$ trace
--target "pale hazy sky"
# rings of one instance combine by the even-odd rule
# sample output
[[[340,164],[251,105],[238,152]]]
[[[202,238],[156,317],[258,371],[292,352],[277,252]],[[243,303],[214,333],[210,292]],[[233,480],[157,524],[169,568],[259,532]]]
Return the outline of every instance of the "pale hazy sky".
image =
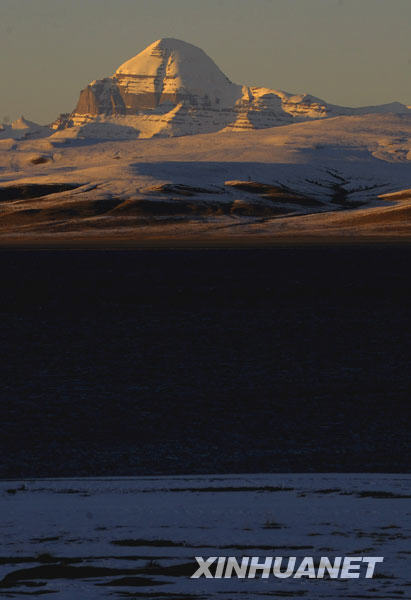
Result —
[[[32,120],[45,123],[74,108],[80,90],[93,80],[112,74],[119,65],[162,36],[179,38],[201,47],[235,83],[263,86],[297,93],[308,92],[333,103],[354,106],[398,101],[411,105],[411,0],[0,0],[0,122],[7,116],[13,119],[22,114]]]

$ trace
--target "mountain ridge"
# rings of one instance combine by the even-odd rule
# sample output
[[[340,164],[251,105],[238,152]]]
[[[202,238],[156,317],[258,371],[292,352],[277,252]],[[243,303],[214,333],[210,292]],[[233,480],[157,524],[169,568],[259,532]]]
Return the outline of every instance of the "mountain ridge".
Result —
[[[112,76],[92,82],[82,90],[76,107],[72,113],[59,118],[52,124],[53,129],[64,129],[70,127],[82,127],[91,123],[112,123],[132,128],[127,134],[143,138],[176,136],[225,130],[242,131],[252,129],[267,128],[328,117],[373,113],[411,113],[406,105],[396,102],[376,106],[353,108],[335,105],[309,94],[294,94],[269,88],[234,84],[204,51],[189,43],[171,38],[163,38],[154,42],[142,51],[119,66]]]
[[[71,113],[63,113],[49,125],[38,125],[22,117],[11,124],[3,123],[0,127],[0,140],[12,140],[32,139],[64,134],[71,139],[126,139],[164,137],[174,137],[223,131],[244,132],[342,116],[357,116],[371,114],[382,114],[411,115],[411,106],[394,101],[386,104],[360,107],[347,107],[329,103],[309,93],[292,93],[267,87],[244,85],[233,83],[204,51],[192,44],[172,38],[161,38],[151,44],[139,53],[121,64],[111,76],[93,81],[81,91],[76,107]]]

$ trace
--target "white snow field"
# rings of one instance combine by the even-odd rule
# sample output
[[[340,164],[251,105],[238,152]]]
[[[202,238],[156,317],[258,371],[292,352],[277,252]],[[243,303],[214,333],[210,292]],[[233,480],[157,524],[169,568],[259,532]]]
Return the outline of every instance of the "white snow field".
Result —
[[[1,530],[0,563],[0,596],[11,598],[48,594],[57,599],[132,598],[242,598],[299,597],[313,599],[364,598],[374,599],[409,598],[411,586],[410,553],[410,525],[411,479],[410,475],[358,474],[278,474],[274,475],[236,475],[6,481],[0,483]],[[376,565],[373,579],[275,579],[190,579],[196,568],[194,556],[255,556],[312,557],[383,556],[385,562]]]
[[[390,114],[381,115],[344,116],[246,132],[221,132],[169,138],[110,140],[110,130],[98,129],[102,124],[88,125],[97,128],[96,139],[83,136],[76,128],[63,129],[46,138],[0,141],[0,240],[51,239],[108,239],[133,240],[171,238],[237,239],[246,236],[271,240],[297,236],[409,236],[411,208],[411,116]]]

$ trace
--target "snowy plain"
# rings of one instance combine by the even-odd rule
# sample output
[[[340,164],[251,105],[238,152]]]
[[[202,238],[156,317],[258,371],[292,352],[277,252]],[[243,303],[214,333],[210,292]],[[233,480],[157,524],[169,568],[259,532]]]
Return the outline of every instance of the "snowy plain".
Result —
[[[302,597],[324,599],[349,598],[409,598],[410,585],[411,479],[409,475],[359,474],[259,475],[200,476],[2,481],[0,487],[2,530],[0,553],[0,596],[12,598],[42,594],[61,599],[88,598],[238,598]],[[378,565],[373,579],[243,579],[213,580],[189,578],[195,570],[195,556],[282,556],[287,557],[384,556],[384,564]]]

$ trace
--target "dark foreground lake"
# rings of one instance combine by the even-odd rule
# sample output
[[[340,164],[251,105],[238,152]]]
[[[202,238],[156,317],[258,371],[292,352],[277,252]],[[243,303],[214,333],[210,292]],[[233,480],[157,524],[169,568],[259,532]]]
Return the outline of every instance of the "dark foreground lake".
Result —
[[[6,477],[281,472],[409,472],[409,449],[411,369],[411,245],[384,245],[279,247],[270,249],[82,250],[4,250],[0,252],[1,285],[0,304],[1,340],[0,477]]]

